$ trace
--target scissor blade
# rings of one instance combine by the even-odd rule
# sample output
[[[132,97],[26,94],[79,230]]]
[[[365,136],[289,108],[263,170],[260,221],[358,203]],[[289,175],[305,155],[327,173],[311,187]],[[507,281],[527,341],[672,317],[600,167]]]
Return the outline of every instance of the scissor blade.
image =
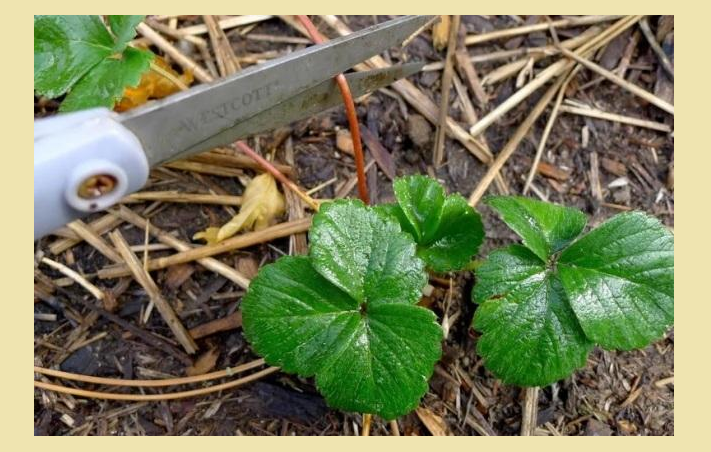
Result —
[[[403,41],[429,20],[430,16],[404,16],[319,45],[313,46],[266,63],[246,69],[232,76],[208,85],[200,85],[189,90],[129,112],[122,116],[122,123],[137,135],[143,146],[151,166],[171,159],[189,149],[257,114],[283,102],[292,97]]]
[[[183,158],[196,153],[233,142],[239,139],[283,126],[324,111],[333,107],[342,105],[343,101],[337,84],[334,79],[330,79],[289,99],[270,109],[259,113],[231,128],[226,130],[182,153],[174,158]],[[388,85],[399,79],[417,73],[423,67],[425,63],[409,63],[376,70],[346,74],[346,78],[354,98],[358,97]]]

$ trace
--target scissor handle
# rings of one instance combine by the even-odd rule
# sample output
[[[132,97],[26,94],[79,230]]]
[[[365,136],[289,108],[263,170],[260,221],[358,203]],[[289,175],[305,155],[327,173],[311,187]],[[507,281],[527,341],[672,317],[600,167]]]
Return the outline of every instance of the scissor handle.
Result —
[[[135,135],[118,121],[116,114],[103,107],[74,113],[63,114],[34,121],[34,234],[35,240],[76,219],[107,208],[118,202],[122,197],[141,188],[148,179],[149,165],[140,142]]]

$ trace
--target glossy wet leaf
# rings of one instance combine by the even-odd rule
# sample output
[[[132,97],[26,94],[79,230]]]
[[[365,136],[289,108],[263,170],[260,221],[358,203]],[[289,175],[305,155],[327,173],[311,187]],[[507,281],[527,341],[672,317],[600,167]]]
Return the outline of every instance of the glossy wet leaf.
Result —
[[[464,198],[457,194],[448,196],[444,202],[436,235],[431,241],[418,245],[418,255],[427,263],[428,267],[438,272],[442,272],[462,269],[469,264],[482,242],[484,237],[483,225],[479,215],[467,202]]]
[[[313,221],[310,256],[286,257],[262,268],[251,284],[242,304],[244,333],[254,348],[269,364],[281,366],[284,371],[315,378],[317,386],[332,407],[355,412],[376,414],[386,419],[392,419],[414,410],[428,387],[428,381],[441,354],[442,331],[431,311],[415,305],[426,280],[422,261],[415,256],[415,245],[410,236],[400,231],[398,224],[357,201],[340,201],[323,205]]]
[[[656,219],[640,212],[632,212],[617,215],[583,237],[562,252],[558,264],[558,272],[570,300],[571,305],[588,337],[605,348],[626,350],[643,347],[661,337],[674,320],[674,239],[670,232]]]
[[[581,233],[587,222],[586,216],[580,211],[576,209],[518,196],[500,196],[496,197],[488,197],[485,202],[496,211],[505,223],[521,237],[524,244],[540,258],[545,260],[553,253],[558,251],[571,242]]]
[[[399,225],[388,217],[381,215],[358,200],[343,200],[322,205],[318,214],[314,216],[310,236],[310,254],[314,267],[333,283],[359,302],[392,302],[413,304],[417,302],[426,283],[423,262],[415,256],[415,245],[409,235],[402,232]]]
[[[484,238],[483,227],[479,214],[458,194],[446,196],[444,189],[439,183],[430,178],[422,176],[409,176],[395,180],[393,185],[397,203],[378,207],[382,211],[388,213],[398,219],[403,230],[411,234],[418,245],[418,254],[433,271],[442,272],[461,269],[468,264],[477,251]]]
[[[519,245],[513,245],[508,248],[493,252],[477,271],[478,283],[475,287],[473,295],[475,301],[481,303],[475,313],[474,326],[483,333],[477,343],[477,351],[484,358],[486,367],[493,373],[508,383],[523,386],[542,386],[566,377],[576,369],[585,365],[586,358],[593,345],[583,332],[560,287],[560,282],[531,251]]]
[[[427,242],[433,239],[437,230],[445,197],[445,190],[439,183],[428,177],[416,175],[396,179],[393,184],[394,193],[399,206],[402,210],[416,234],[416,241],[421,242]]]
[[[575,368],[583,366],[588,352],[594,343],[610,350],[640,348],[661,337],[673,321],[673,235],[657,220],[641,212],[619,214],[582,237],[577,237],[584,223],[580,218],[583,213],[535,201],[497,197],[492,203],[507,223],[524,237],[526,247],[517,245],[493,252],[477,271],[477,282],[472,295],[479,306],[474,318],[474,327],[483,333],[478,344],[478,350],[490,370],[505,382],[526,386],[544,386],[569,375]],[[523,211],[525,222],[515,217]]]
[[[127,44],[135,35],[135,27],[144,16],[108,16],[109,29],[97,15],[45,15],[34,17],[34,88],[39,94],[52,98],[69,93],[59,109],[66,111],[101,106],[112,106],[120,98],[124,87],[139,83],[141,74],[147,70],[152,56],[150,52],[127,48]]]

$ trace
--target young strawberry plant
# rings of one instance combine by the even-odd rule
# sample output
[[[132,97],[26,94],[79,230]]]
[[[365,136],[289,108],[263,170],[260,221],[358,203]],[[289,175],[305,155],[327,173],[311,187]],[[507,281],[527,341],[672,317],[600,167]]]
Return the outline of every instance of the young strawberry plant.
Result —
[[[60,107],[60,111],[71,111],[101,106],[112,108],[121,97],[126,87],[138,85],[142,74],[149,69],[153,56],[151,52],[127,46],[128,42],[136,35],[135,28],[146,17],[139,15],[107,15],[108,28],[98,15],[47,15],[34,17],[34,89],[38,93],[52,99],[68,93]]]
[[[410,235],[402,232],[398,222],[357,200],[341,200],[323,205],[312,221],[309,256],[288,256],[262,268],[251,284],[242,304],[244,334],[257,352],[269,363],[305,377],[315,376],[316,385],[332,407],[350,411],[376,414],[386,419],[393,419],[414,409],[428,388],[428,381],[441,354],[442,331],[433,312],[416,305],[427,280],[423,261],[416,256],[416,246]]]
[[[661,337],[673,321],[674,276],[673,236],[658,220],[640,212],[618,214],[591,231],[581,236],[587,220],[583,213],[575,209],[519,197],[491,197],[486,201],[522,239],[523,243],[494,251],[476,272],[477,280],[472,296],[478,306],[472,325],[482,333],[477,348],[487,368],[504,382],[521,386],[544,386],[568,376],[577,368],[584,366],[589,352],[595,344],[609,350],[627,350],[640,348]]]
[[[458,268],[469,262],[482,240],[482,225],[478,214],[459,196],[445,196],[443,187],[434,180],[419,176],[397,179],[394,184],[398,204],[370,207],[357,200],[341,200],[323,205],[314,217],[310,235],[309,256],[285,257],[262,268],[251,284],[242,304],[244,333],[255,349],[269,363],[305,377],[315,376],[317,386],[332,407],[377,415],[387,419],[393,419],[414,409],[428,388],[428,381],[441,354],[442,331],[433,312],[416,305],[427,282],[426,265],[443,271]]]
[[[411,234],[417,244],[417,255],[424,260],[428,268],[436,272],[462,270],[476,253],[483,240],[484,234],[480,216],[466,201],[460,194],[446,195],[443,187],[433,179],[423,176],[416,175],[397,179],[393,185],[397,203],[375,207],[397,218],[403,230]]]

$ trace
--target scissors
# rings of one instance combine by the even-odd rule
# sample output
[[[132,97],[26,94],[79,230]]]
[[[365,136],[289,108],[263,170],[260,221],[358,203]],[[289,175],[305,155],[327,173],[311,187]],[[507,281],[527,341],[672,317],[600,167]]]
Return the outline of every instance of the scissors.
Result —
[[[147,181],[150,168],[174,160],[182,158],[296,121],[339,105],[341,96],[333,77],[369,58],[402,42],[426,24],[433,16],[403,16],[321,44],[309,47],[263,64],[257,65],[210,84],[199,85],[159,101],[155,101],[122,114],[100,108],[39,119],[34,122],[34,234],[35,240],[74,220],[114,205],[126,195],[139,190]],[[423,63],[408,63],[383,69],[346,74],[354,98],[363,95],[419,71]]]

